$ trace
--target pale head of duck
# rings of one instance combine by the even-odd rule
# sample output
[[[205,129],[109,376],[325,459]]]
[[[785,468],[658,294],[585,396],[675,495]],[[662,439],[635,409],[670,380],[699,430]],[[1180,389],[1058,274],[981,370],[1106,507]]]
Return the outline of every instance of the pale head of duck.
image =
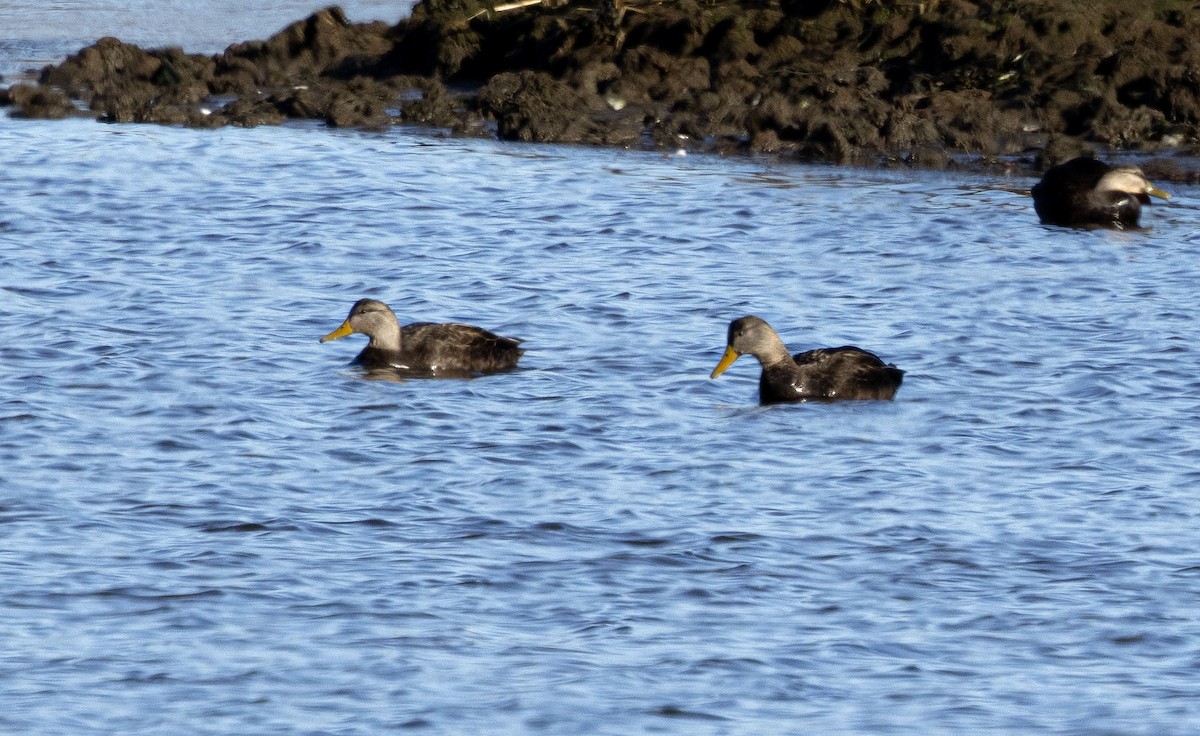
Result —
[[[1097,184],[1095,189],[1097,193],[1105,194],[1110,193],[1126,194],[1136,197],[1141,203],[1148,203],[1151,196],[1169,200],[1171,195],[1153,185],[1139,168],[1132,166],[1116,166],[1103,175]]]
[[[367,335],[370,341],[368,346],[386,350],[400,350],[400,329],[398,321],[394,313],[386,303],[372,299],[360,299],[352,307],[346,319],[341,326],[320,339],[322,343],[357,333]]]
[[[741,355],[750,354],[756,357],[763,366],[783,360],[792,359],[786,347],[775,331],[765,320],[753,315],[748,315],[731,321],[728,329],[726,350],[721,360],[711,373],[709,378],[715,378],[722,374]]]

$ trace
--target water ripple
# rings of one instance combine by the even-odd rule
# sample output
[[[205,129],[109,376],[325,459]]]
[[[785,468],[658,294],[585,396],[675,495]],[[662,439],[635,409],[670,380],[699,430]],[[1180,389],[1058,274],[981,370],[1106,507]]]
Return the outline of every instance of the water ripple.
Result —
[[[102,721],[123,733],[159,733],[186,719],[201,732],[375,733],[400,727],[432,732],[675,733],[871,732],[1097,732],[1176,732],[1195,719],[1196,560],[1186,541],[1198,518],[1192,461],[1200,457],[1193,298],[1198,238],[1188,190],[1148,213],[1148,233],[1069,232],[1037,225],[1021,182],[976,176],[789,166],[760,162],[329,130],[311,126],[211,131],[0,121],[5,208],[0,236],[0,514],[9,605],[0,616],[11,641],[1,662],[6,731],[73,734]],[[405,320],[464,320],[524,338],[528,351],[518,372],[466,381],[367,382],[345,365],[362,343],[316,344],[361,296],[386,299]],[[908,371],[896,402],[758,407],[752,360],[710,381],[731,317],[760,313],[796,348],[855,342]]]

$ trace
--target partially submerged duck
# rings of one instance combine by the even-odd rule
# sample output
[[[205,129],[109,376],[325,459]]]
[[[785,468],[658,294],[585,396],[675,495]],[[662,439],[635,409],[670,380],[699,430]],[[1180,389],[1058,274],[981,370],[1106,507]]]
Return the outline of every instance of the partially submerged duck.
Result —
[[[1090,157],[1079,157],[1050,168],[1032,189],[1035,209],[1043,223],[1071,227],[1130,229],[1137,228],[1142,204],[1149,204],[1151,196],[1167,199],[1171,195],[1150,183],[1141,170],[1133,166],[1111,166]]]
[[[401,327],[393,311],[383,302],[372,299],[361,299],[354,304],[342,325],[319,340],[323,343],[358,333],[368,335],[369,342],[352,363],[370,371],[391,370],[413,375],[464,376],[503,371],[515,368],[524,350],[519,347],[521,340],[499,336],[482,328],[462,323],[414,323]]]
[[[756,316],[746,316],[730,322],[725,353],[709,377],[716,378],[726,370],[743,354],[750,354],[757,358],[762,367],[759,388],[760,404],[813,400],[825,401],[846,400],[891,400],[900,387],[904,372],[869,352],[856,347],[822,348],[791,355],[778,335],[767,322]]]

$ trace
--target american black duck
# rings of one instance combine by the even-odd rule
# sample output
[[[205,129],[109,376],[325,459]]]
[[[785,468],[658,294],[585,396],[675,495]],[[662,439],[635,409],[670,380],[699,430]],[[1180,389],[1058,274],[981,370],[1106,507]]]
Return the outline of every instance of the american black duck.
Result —
[[[891,364],[886,364],[876,355],[856,347],[822,348],[791,355],[778,335],[767,322],[756,316],[746,316],[730,322],[725,353],[711,374],[711,378],[717,378],[743,354],[756,356],[762,367],[759,388],[760,404],[801,401],[874,400],[891,400],[900,386],[904,372]]]
[[[415,375],[448,376],[464,376],[498,372],[514,368],[524,351],[519,346],[520,340],[499,336],[482,328],[462,323],[414,323],[401,327],[393,311],[383,302],[372,299],[361,299],[354,304],[342,325],[322,338],[322,343],[357,333],[368,335],[369,342],[352,363],[370,371],[389,370]]]
[[[1035,209],[1043,223],[1070,227],[1130,229],[1138,228],[1141,205],[1149,203],[1151,196],[1167,199],[1170,195],[1149,182],[1141,170],[1133,166],[1111,166],[1091,157],[1079,157],[1050,168],[1032,189]]]

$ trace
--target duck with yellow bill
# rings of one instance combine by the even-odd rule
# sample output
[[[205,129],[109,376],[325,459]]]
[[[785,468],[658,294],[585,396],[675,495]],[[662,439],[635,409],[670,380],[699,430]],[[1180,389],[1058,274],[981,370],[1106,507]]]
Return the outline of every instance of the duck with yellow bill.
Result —
[[[1042,223],[1069,227],[1092,228],[1138,229],[1142,205],[1150,203],[1152,196],[1168,200],[1171,195],[1153,185],[1139,168],[1125,165],[1113,166],[1084,155],[1048,169],[1042,178],[1031,190],[1035,209]]]
[[[874,354],[856,347],[820,348],[792,355],[774,329],[764,319],[750,315],[732,321],[729,326],[725,353],[710,375],[714,379],[723,373],[743,354],[753,355],[761,365],[759,396],[761,404],[806,401],[871,400],[891,400],[900,387],[904,372],[892,364],[888,364]]]
[[[338,339],[357,333],[366,335],[369,341],[352,363],[369,371],[392,370],[408,375],[424,375],[446,377],[461,377],[505,371],[515,368],[524,350],[519,347],[521,340],[497,335],[485,329],[468,324],[419,322],[401,326],[389,305],[374,299],[361,299],[354,304],[343,324],[320,339],[322,343]]]

